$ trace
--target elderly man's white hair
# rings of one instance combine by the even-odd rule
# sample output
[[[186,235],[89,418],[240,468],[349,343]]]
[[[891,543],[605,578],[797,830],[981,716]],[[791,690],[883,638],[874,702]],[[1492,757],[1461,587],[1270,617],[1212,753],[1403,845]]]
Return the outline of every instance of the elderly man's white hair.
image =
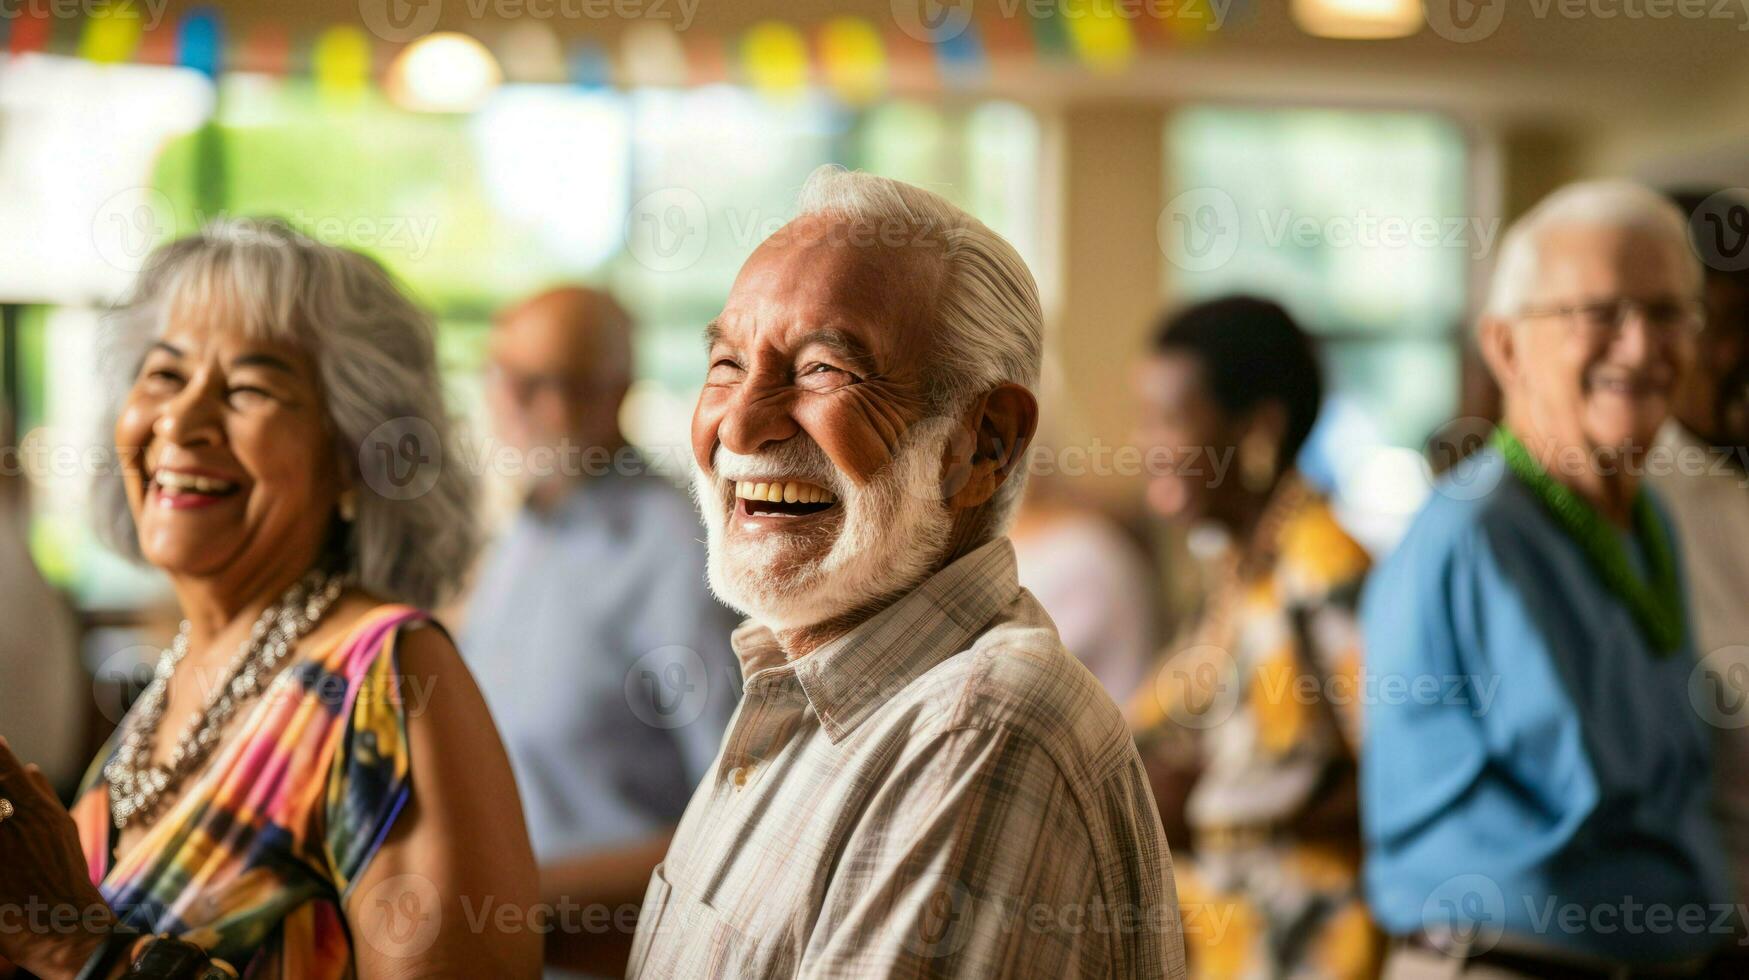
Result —
[[[937,248],[944,271],[931,318],[937,342],[925,368],[932,413],[949,414],[964,408],[970,399],[1008,382],[1036,389],[1041,368],[1043,343],[1042,310],[1035,281],[1015,247],[974,217],[937,194],[896,180],[828,165],[813,171],[801,192],[798,216],[829,215],[841,217],[872,233],[876,241],[889,241],[889,232],[909,232],[897,247]],[[1025,465],[1015,467],[991,501],[988,528],[992,535],[1005,529],[1025,486]]]
[[[1485,309],[1490,316],[1508,318],[1520,314],[1533,291],[1539,274],[1540,252],[1545,234],[1556,228],[1608,228],[1638,231],[1663,240],[1679,257],[1687,284],[1697,293],[1702,284],[1702,269],[1689,244],[1689,233],[1682,211],[1664,196],[1631,181],[1613,179],[1576,182],[1553,191],[1516,222],[1503,237]]]

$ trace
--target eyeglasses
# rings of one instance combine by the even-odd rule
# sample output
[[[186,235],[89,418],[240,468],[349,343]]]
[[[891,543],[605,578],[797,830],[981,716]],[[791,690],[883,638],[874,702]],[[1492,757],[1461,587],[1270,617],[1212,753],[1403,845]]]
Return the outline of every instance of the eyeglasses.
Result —
[[[1650,331],[1663,336],[1694,334],[1705,328],[1706,320],[1704,304],[1697,299],[1663,299],[1647,301],[1615,299],[1586,303],[1527,309],[1519,315],[1524,318],[1560,317],[1567,320],[1594,337],[1619,335],[1632,315],[1637,313]]]

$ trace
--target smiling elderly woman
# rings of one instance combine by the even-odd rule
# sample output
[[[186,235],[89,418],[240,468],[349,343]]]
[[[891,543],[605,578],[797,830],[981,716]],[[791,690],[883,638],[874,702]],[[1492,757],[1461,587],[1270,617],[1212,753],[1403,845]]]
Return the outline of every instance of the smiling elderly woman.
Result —
[[[430,323],[373,261],[311,241],[278,222],[225,221],[158,251],[144,271],[106,352],[119,368],[114,432],[120,475],[102,482],[110,543],[167,573],[185,619],[149,686],[91,770],[69,817],[39,777],[0,746],[0,792],[13,814],[0,822],[0,906],[78,910],[81,929],[32,927],[0,933],[0,955],[43,977],[115,976],[128,960],[221,959],[249,977],[534,976],[541,936],[529,930],[465,930],[466,910],[487,904],[529,906],[537,880],[509,767],[490,716],[448,637],[421,610],[449,593],[473,552],[472,489],[462,467],[442,465],[447,429]],[[149,976],[199,976],[185,968],[148,967]],[[135,943],[128,929],[175,938]]]

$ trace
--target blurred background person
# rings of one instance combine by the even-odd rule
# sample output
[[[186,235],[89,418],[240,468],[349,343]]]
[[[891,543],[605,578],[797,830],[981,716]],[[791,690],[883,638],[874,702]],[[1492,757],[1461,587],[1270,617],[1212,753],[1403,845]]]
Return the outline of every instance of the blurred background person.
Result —
[[[1370,562],[1293,465],[1319,413],[1323,385],[1312,342],[1280,305],[1240,296],[1192,306],[1163,318],[1137,384],[1145,408],[1144,441],[1155,456],[1146,498],[1153,512],[1169,521],[1196,529],[1192,546],[1207,566],[1206,600],[1131,703],[1130,716],[1172,845],[1193,977],[1368,977],[1377,969],[1380,945],[1361,898],[1355,750],[1360,650],[1353,606]]]
[[[1732,892],[1712,813],[1708,743],[1689,693],[1694,650],[1673,534],[1638,474],[1673,405],[1702,321],[1701,275],[1679,210],[1656,194],[1631,182],[1603,181],[1565,186],[1532,209],[1505,236],[1480,329],[1481,350],[1504,393],[1504,419],[1491,444],[1444,476],[1400,547],[1372,580],[1363,604],[1369,672],[1384,682],[1437,680],[1432,694],[1370,699],[1362,759],[1370,902],[1396,938],[1386,975],[1408,977],[1470,965],[1504,977],[1635,968],[1693,971],[1728,936],[1693,914],[1730,906]],[[1633,916],[1650,906],[1677,924],[1660,930]]]
[[[1042,374],[1041,421],[1039,435],[1026,450],[1030,477],[1008,533],[1015,549],[1020,582],[1049,613],[1066,648],[1092,671],[1120,706],[1134,693],[1157,646],[1160,621],[1160,583],[1147,555],[1129,530],[1077,487],[1082,467],[1095,465],[1090,452],[1070,440],[1071,425],[1051,413],[1072,414],[1074,401],[1062,387],[1061,369],[1054,358],[1047,356]]]
[[[737,620],[708,594],[699,517],[685,494],[656,472],[622,435],[618,416],[632,378],[632,322],[620,305],[605,292],[568,285],[539,293],[499,313],[489,337],[487,400],[498,436],[514,452],[521,471],[523,504],[490,551],[467,605],[461,645],[503,730],[522,794],[547,902],[613,908],[637,904],[696,785],[708,768],[739,691],[728,637]],[[602,931],[555,930],[549,937],[549,959],[606,974],[622,971],[632,936],[622,916]]]
[[[1671,416],[1657,438],[1664,457],[1648,468],[1649,479],[1678,530],[1691,605],[1696,653],[1707,660],[1705,683],[1721,686],[1704,694],[1727,712],[1710,718],[1717,805],[1738,899],[1749,899],[1749,729],[1742,699],[1749,692],[1749,597],[1749,375],[1749,253],[1729,251],[1722,235],[1749,227],[1749,193],[1724,191],[1674,194],[1674,200],[1688,218],[1691,243],[1703,266],[1706,322],[1697,339],[1697,355],[1674,393]],[[1737,968],[1749,975],[1749,961],[1739,960]]]
[[[1135,692],[1156,644],[1156,577],[1145,554],[1122,526],[1096,507],[1079,502],[1059,478],[1045,475],[1032,477],[1008,534],[1015,548],[1020,582],[1046,608],[1066,648],[1092,672],[1115,701],[1123,703]],[[1034,443],[1028,457],[1040,450],[1042,444]]]
[[[530,929],[419,929],[420,921],[459,922],[482,902],[529,908],[538,885],[509,763],[482,698],[445,632],[424,611],[452,591],[475,546],[472,478],[455,461],[430,320],[370,258],[315,242],[274,221],[227,219],[155,251],[103,349],[116,466],[97,471],[98,528],[113,548],[167,574],[184,620],[148,686],[90,769],[70,813],[0,745],[0,907],[72,905],[79,928],[13,928],[0,933],[0,955],[41,977],[106,976],[139,952],[115,927],[158,936],[185,956],[221,958],[247,977],[535,976],[541,941]],[[410,470],[377,443],[386,427],[411,417],[431,436]],[[412,923],[384,913],[413,906]]]
[[[301,4],[216,0],[201,4],[39,5],[0,22],[0,403],[28,447],[26,536],[41,579],[72,608],[88,680],[74,680],[88,758],[143,683],[174,631],[174,600],[164,576],[116,557],[90,532],[83,448],[101,413],[89,390],[103,312],[123,297],[151,247],[190,233],[215,214],[283,213],[313,238],[375,257],[432,312],[444,385],[475,433],[490,432],[487,377],[493,314],[556,282],[608,288],[635,320],[636,378],[619,412],[625,436],[661,469],[684,435],[706,371],[697,339],[757,241],[784,221],[807,174],[829,162],[935,189],[1012,242],[1034,274],[1063,393],[1045,417],[1075,420],[1066,446],[1129,448],[1137,418],[1132,391],[1112,373],[1149,345],[1158,310],[1236,294],[1270,295],[1297,314],[1326,366],[1322,420],[1296,462],[1351,535],[1377,559],[1390,553],[1431,490],[1421,452],[1442,422],[1481,419],[1432,441],[1440,467],[1485,441],[1497,416],[1468,356],[1501,228],[1563,182],[1622,174],[1661,187],[1749,187],[1749,119],[1740,17],[1539,15],[1536,4],[1444,4],[1418,0],[937,5],[853,0],[559,4],[550,18],[521,4]],[[1148,533],[1166,626],[1183,618],[1195,592],[1180,530],[1141,521],[1142,478],[1074,477],[1067,498]],[[1747,222],[1726,211],[1712,230],[1739,262]],[[25,650],[58,642],[25,623]]]

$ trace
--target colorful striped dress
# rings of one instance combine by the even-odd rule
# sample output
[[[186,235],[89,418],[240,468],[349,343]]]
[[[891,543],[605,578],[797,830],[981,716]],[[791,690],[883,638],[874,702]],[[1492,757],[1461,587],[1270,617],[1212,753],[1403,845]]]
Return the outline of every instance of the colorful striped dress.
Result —
[[[403,605],[384,605],[365,615],[351,631],[319,649],[299,650],[259,699],[243,707],[217,752],[119,863],[112,864],[115,843],[106,784],[100,774],[119,739],[113,739],[89,770],[73,810],[93,880],[123,921],[138,929],[186,938],[236,966],[246,978],[341,978],[355,975],[352,940],[340,905],[380,845],[409,796],[411,768],[394,639],[408,625],[430,622],[425,613]]]

